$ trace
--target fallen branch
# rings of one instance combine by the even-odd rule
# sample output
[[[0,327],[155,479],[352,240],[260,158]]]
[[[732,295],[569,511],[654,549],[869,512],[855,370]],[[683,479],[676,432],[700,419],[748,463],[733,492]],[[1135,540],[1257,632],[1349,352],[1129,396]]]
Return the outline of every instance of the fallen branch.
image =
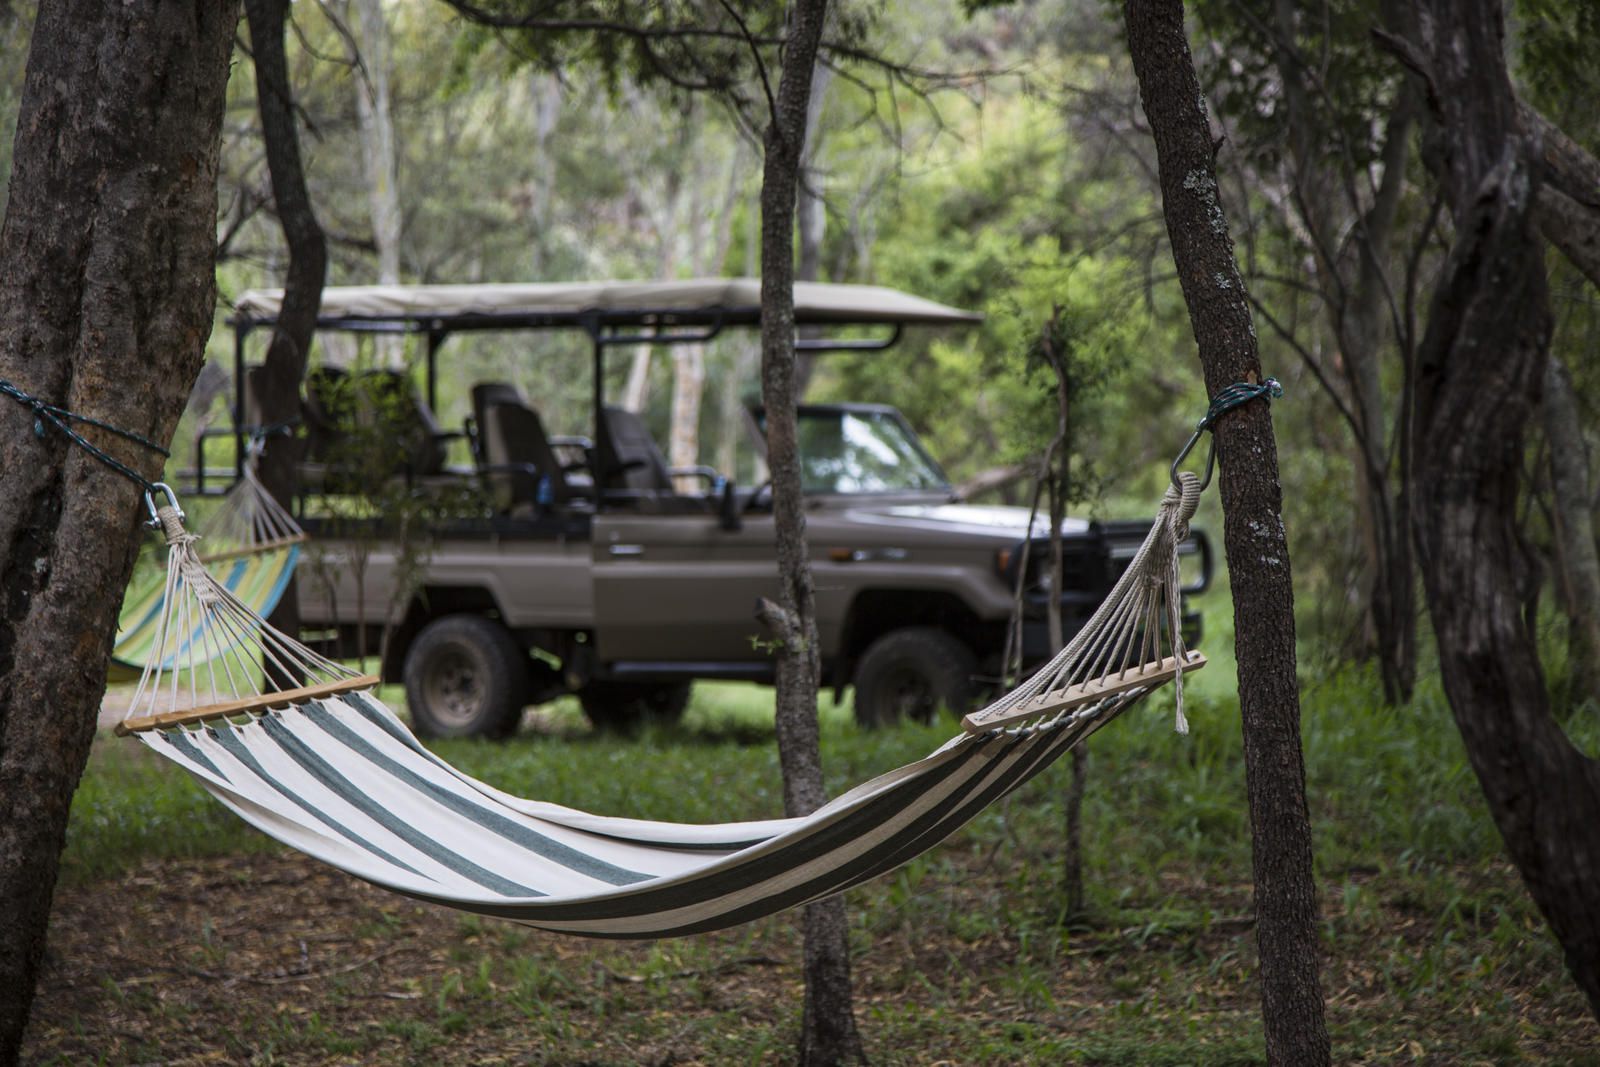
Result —
[[[620,974],[603,967],[599,968],[609,979],[632,984],[640,984],[659,979],[675,979],[721,975],[750,966],[783,966],[783,961],[767,956],[751,956],[728,961],[711,968],[691,968],[660,975]]]
[[[358,970],[407,947],[403,944],[390,946],[376,953],[357,961],[337,967],[319,971],[299,970],[294,971],[282,970],[266,975],[229,975],[186,966],[169,969],[197,977],[230,985],[245,982],[261,985],[280,985],[335,976]]]

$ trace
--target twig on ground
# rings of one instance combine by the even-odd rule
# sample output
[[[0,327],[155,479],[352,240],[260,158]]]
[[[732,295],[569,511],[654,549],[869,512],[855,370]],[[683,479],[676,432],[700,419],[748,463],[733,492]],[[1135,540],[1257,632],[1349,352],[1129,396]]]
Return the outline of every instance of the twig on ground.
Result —
[[[782,966],[784,961],[768,956],[750,956],[728,961],[711,968],[691,968],[660,975],[622,974],[603,967],[599,969],[611,980],[633,984],[642,984],[658,978],[673,979],[721,975],[750,966]]]

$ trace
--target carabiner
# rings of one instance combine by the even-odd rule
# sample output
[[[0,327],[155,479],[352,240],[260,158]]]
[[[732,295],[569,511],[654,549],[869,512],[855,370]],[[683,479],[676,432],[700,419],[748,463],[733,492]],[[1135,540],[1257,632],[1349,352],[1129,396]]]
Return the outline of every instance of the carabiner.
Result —
[[[1179,475],[1179,467],[1192,450],[1203,434],[1207,433],[1209,427],[1203,421],[1185,445],[1171,465],[1170,474],[1171,481],[1174,486],[1180,486]],[[1199,486],[1202,490],[1206,488],[1212,479],[1215,465],[1215,439],[1213,435],[1208,451],[1204,477]]]
[[[166,498],[168,504],[176,513],[180,521],[186,517],[171,487],[165,483],[157,482],[151,484],[145,495],[145,500],[150,516],[147,525],[152,528],[158,529],[162,526],[154,496],[155,490],[160,490]]]

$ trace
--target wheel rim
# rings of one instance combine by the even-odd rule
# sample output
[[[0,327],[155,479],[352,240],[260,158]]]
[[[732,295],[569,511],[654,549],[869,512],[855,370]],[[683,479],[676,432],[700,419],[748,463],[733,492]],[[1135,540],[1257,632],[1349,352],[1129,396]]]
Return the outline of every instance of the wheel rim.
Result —
[[[925,723],[932,720],[937,703],[933,685],[921,672],[909,667],[901,667],[888,673],[882,684],[884,716],[886,722],[907,719]]]
[[[485,695],[482,674],[472,657],[462,650],[450,649],[438,653],[428,665],[422,680],[422,692],[430,717],[444,728],[464,728],[475,724],[481,716]]]

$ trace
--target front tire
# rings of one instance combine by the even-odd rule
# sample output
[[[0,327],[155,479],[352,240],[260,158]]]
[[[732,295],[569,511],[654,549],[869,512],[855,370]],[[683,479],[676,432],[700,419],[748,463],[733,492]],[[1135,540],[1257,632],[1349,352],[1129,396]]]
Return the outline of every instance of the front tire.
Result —
[[[666,725],[675,724],[681,720],[687,708],[692,688],[689,682],[644,683],[590,680],[578,693],[580,703],[586,715],[597,730],[616,732],[627,732],[647,723]]]
[[[403,673],[408,707],[415,732],[423,738],[482,737],[500,739],[511,735],[519,725],[528,690],[527,656],[502,624],[480,615],[460,614],[436,619],[421,630],[407,652]]]
[[[861,657],[854,675],[854,706],[857,723],[865,729],[875,729],[908,718],[924,723],[931,722],[941,707],[962,715],[971,707],[976,692],[973,676],[977,665],[974,655],[965,644],[947,632],[933,627],[910,627],[889,632],[871,643]]]

